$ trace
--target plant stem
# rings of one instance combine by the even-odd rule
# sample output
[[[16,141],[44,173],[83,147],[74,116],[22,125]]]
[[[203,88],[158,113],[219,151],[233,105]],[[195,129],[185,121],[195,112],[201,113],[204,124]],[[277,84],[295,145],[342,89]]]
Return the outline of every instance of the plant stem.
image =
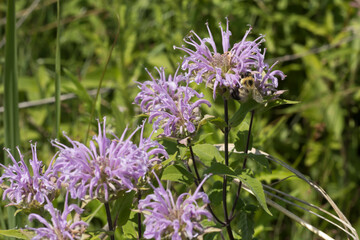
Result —
[[[110,238],[111,240],[115,240],[114,234],[115,234],[112,222],[110,210],[109,203],[107,202],[105,203],[104,203],[106,211],[108,224],[110,233]]]
[[[57,25],[56,44],[55,65],[55,71],[56,75],[55,82],[55,104],[56,108],[55,115],[56,120],[55,121],[55,137],[58,138],[60,137],[60,132],[61,112],[61,66],[60,45],[60,0],[57,0]]]
[[[225,174],[223,177],[223,192],[222,196],[223,200],[223,207],[225,219],[226,227],[230,240],[234,239],[229,219],[227,208],[227,177]],[[224,131],[224,135],[225,155],[225,165],[228,166],[229,164],[228,144],[229,132],[229,128],[228,123],[229,125],[228,112],[228,102],[226,98],[224,98],[224,118],[226,125]]]
[[[98,86],[96,96],[92,105],[91,110],[89,123],[84,142],[86,145],[88,137],[89,136],[90,128],[95,111],[97,101],[100,94],[100,92],[102,84],[107,68],[108,64],[109,64],[112,53],[120,33],[120,23],[118,26],[118,29],[114,40],[111,47],[106,63],[101,76]]]
[[[196,176],[195,181],[196,186],[200,186],[199,185],[201,181],[201,178],[199,174],[195,160],[195,156],[193,152],[192,145],[191,147],[191,143],[189,140],[189,148],[191,156],[193,163]],[[222,224],[223,225],[227,225],[217,217],[213,211],[209,203],[207,206],[207,208],[212,215],[218,223]],[[187,164],[189,171],[192,172],[190,166]],[[201,191],[204,192],[205,192],[203,186],[201,186]]]
[[[139,211],[138,216],[138,239],[140,240],[142,237],[142,235],[141,222],[142,224],[141,219],[141,214]],[[141,191],[139,188],[138,195],[138,203],[139,205],[139,201],[141,200]]]
[[[249,153],[248,152],[250,142],[251,132],[254,115],[254,110],[251,111],[251,116],[248,133],[246,145],[245,150],[245,154]],[[236,205],[240,195],[240,191],[242,187],[242,181],[240,181],[238,188],[236,197],[234,201],[234,204],[231,211],[230,216],[230,222],[233,218],[233,216],[235,211]],[[247,158],[246,156],[245,156],[243,164],[242,169],[245,169],[246,168]]]
[[[4,147],[8,148],[18,162],[19,160],[19,155],[15,148],[20,144],[18,101],[18,88],[17,71],[16,24],[15,12],[16,14],[15,0],[7,0],[6,25],[5,35],[6,39],[5,52],[4,77],[4,134],[5,142]],[[8,221],[8,230],[16,227],[17,223],[15,215],[15,208],[12,206],[7,207]],[[6,151],[4,151],[4,161],[6,166],[12,162],[8,157]],[[22,221],[18,221],[18,223]]]

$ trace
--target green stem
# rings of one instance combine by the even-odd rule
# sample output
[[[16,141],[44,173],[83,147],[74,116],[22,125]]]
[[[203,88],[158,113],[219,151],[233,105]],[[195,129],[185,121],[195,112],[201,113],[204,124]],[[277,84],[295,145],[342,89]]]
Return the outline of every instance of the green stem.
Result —
[[[189,148],[191,156],[193,163],[196,176],[195,181],[196,186],[200,186],[199,185],[201,181],[201,178],[199,174],[195,160],[195,156],[193,152],[192,145],[191,147],[191,143],[189,140]],[[211,207],[209,203],[207,206],[207,208],[212,215],[218,223],[222,224],[223,225],[227,225],[217,217]],[[203,186],[201,186],[201,191],[205,193]],[[189,165],[187,164],[189,170],[191,173],[191,169]]]
[[[141,225],[142,223],[141,218],[141,214],[139,211],[138,216],[138,239],[140,240],[142,237],[142,230]],[[141,191],[139,188],[138,195],[138,203],[140,202],[141,198]]]
[[[55,115],[56,121],[55,130],[55,134],[56,138],[59,138],[60,134],[61,111],[61,101],[60,97],[61,93],[61,67],[60,46],[60,0],[57,0],[57,27],[56,46],[55,67],[56,78],[55,81],[55,104],[56,108]]]
[[[112,221],[111,216],[111,214],[109,204],[107,201],[106,203],[104,203],[107,216],[107,218],[110,234],[110,238],[111,240],[115,240],[114,234],[115,234]]]
[[[248,152],[249,147],[250,143],[251,131],[253,122],[254,114],[254,110],[251,111],[251,116],[248,133],[246,145],[245,150],[245,154],[249,153]],[[236,198],[235,198],[234,202],[230,215],[230,222],[233,218],[237,202],[239,198],[241,189],[242,187],[242,181],[240,181],[237,192]],[[246,168],[247,158],[246,156],[245,156],[243,164],[242,169],[245,169]]]
[[[98,99],[100,92],[100,91],[105,74],[106,70],[112,54],[114,48],[118,38],[120,31],[120,23],[114,40],[111,47],[108,58],[101,76],[97,90],[96,96],[91,109],[90,118],[89,122],[88,127],[85,138],[84,143],[87,143],[87,140],[89,135],[91,123],[95,112],[96,103]]]
[[[233,236],[227,209],[227,177],[225,174],[223,177],[223,190],[222,194],[223,202],[223,207],[226,227],[230,240],[233,240],[234,238]],[[229,160],[228,143],[229,133],[229,129],[228,124],[229,126],[228,111],[228,100],[224,98],[224,118],[226,125],[225,129],[224,130],[224,137],[225,157],[225,165],[228,166],[229,164]]]

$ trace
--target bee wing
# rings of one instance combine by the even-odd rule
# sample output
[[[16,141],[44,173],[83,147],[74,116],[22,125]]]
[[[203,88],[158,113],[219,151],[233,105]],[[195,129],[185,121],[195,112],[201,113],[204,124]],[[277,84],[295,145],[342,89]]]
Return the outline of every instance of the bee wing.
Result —
[[[260,103],[264,102],[263,101],[263,98],[260,92],[255,88],[254,87],[252,94],[253,99],[257,102]]]
[[[240,101],[242,102],[246,102],[248,98],[249,94],[249,93],[248,89],[242,88],[239,89],[239,93]]]

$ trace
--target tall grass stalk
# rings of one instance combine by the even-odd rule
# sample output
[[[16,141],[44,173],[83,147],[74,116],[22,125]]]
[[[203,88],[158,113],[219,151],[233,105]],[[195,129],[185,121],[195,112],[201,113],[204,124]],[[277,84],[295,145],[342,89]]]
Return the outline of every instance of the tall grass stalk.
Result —
[[[55,66],[55,71],[56,75],[55,82],[55,104],[56,108],[55,115],[56,119],[55,134],[56,138],[59,138],[60,132],[61,112],[61,98],[60,100],[61,92],[61,67],[60,46],[60,0],[57,0],[57,28],[56,45]]]
[[[116,44],[118,37],[120,33],[120,22],[118,25],[118,29],[114,40],[112,45],[103,71],[99,83],[96,95],[91,109],[90,118],[89,122],[88,127],[84,141],[85,145],[87,142],[87,140],[89,135],[91,123],[92,123],[95,111],[96,104],[98,99],[103,81],[107,68],[108,65],[114,48]]]
[[[4,88],[4,121],[5,143],[5,147],[10,149],[11,152],[16,159],[19,159],[16,149],[20,142],[19,124],[18,103],[18,94],[17,71],[16,33],[15,4],[15,0],[8,0],[7,4],[6,29],[5,61]],[[10,229],[15,227],[16,223],[14,215],[15,212],[13,207],[7,207],[8,221],[8,228]],[[10,159],[5,155],[5,166],[11,163]]]

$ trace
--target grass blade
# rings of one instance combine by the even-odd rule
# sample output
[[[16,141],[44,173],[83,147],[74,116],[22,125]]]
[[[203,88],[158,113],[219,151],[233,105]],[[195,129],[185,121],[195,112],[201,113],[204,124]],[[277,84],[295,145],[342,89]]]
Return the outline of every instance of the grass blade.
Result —
[[[7,3],[7,11],[6,34],[5,56],[4,93],[4,120],[5,142],[5,147],[10,149],[11,153],[15,156],[16,160],[20,158],[16,150],[16,146],[19,145],[20,140],[19,125],[18,102],[18,94],[17,71],[17,66],[16,35],[15,2],[10,0]],[[16,225],[14,214],[15,211],[13,207],[7,207],[8,223],[8,229],[13,229]],[[10,161],[5,152],[5,164],[8,165]]]
[[[106,70],[112,54],[114,48],[118,38],[120,31],[120,23],[118,23],[118,29],[114,40],[109,53],[108,58],[101,76],[98,87],[96,96],[95,98],[91,109],[90,118],[89,122],[88,127],[84,141],[85,145],[87,142],[87,140],[89,135],[91,123],[92,123],[95,111],[96,104],[99,96]]]
[[[56,121],[55,130],[55,134],[56,138],[59,138],[60,132],[61,112],[61,101],[60,97],[61,93],[61,66],[60,45],[60,0],[57,0],[57,28],[56,45],[55,66],[55,76],[56,74],[55,81],[55,104],[56,108],[55,113]]]

